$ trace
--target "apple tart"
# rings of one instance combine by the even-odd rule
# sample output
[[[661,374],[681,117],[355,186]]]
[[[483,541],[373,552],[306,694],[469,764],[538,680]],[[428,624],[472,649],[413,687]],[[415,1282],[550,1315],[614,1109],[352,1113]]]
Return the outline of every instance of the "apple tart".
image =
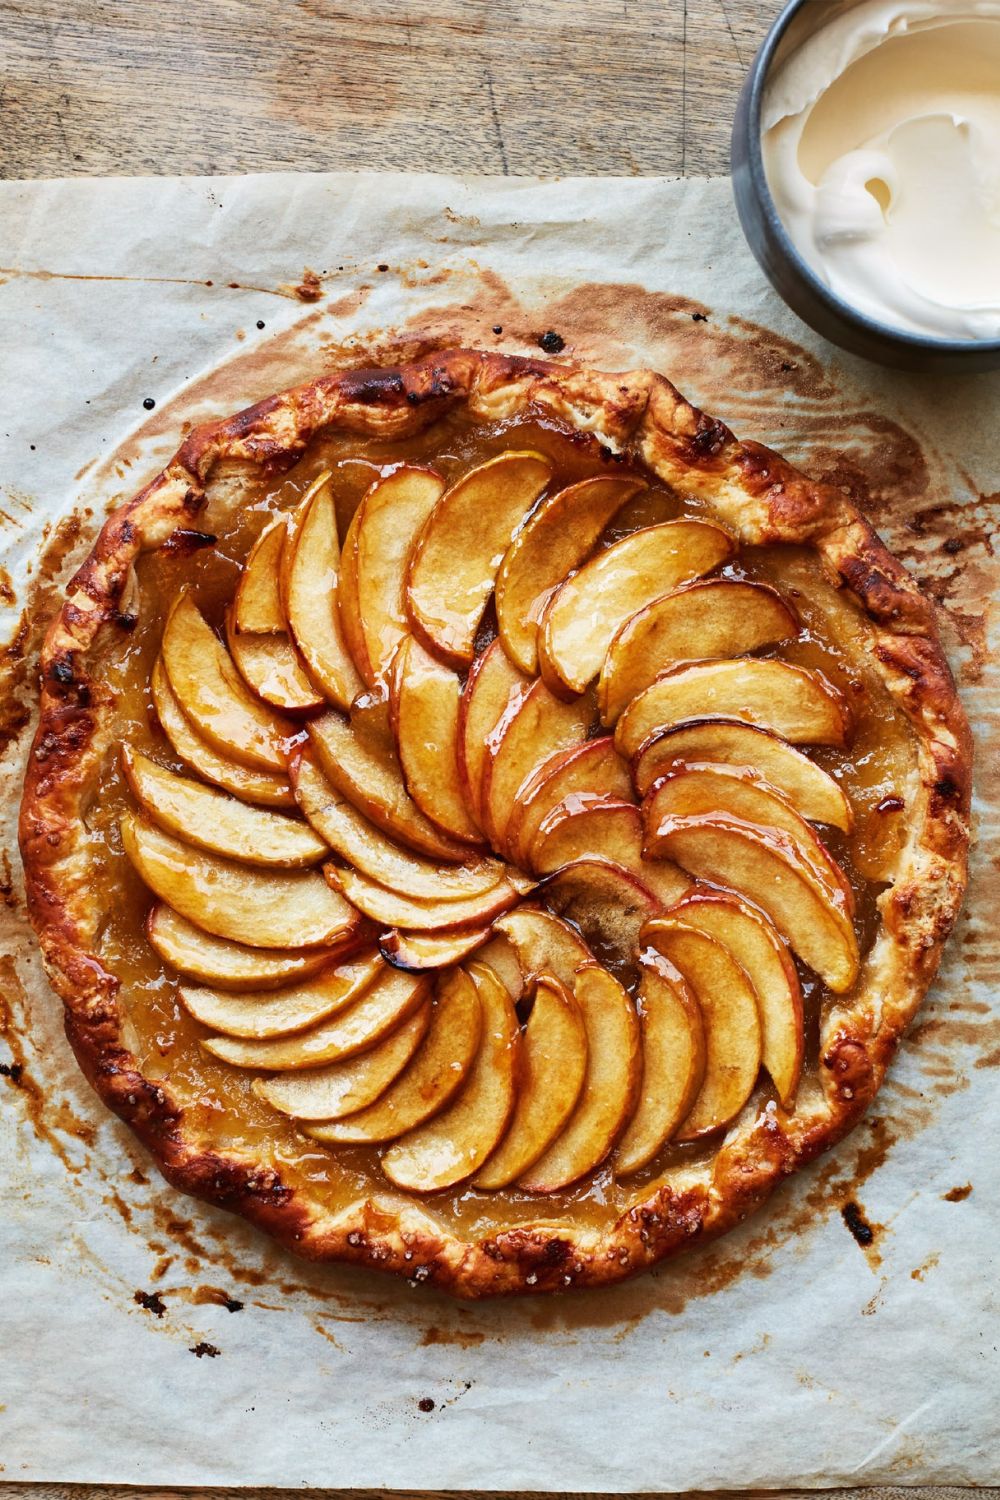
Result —
[[[363,1262],[472,1296],[613,1282],[739,1222],[789,1173],[843,1136],[865,1110],[935,970],[965,890],[971,739],[925,598],[839,489],[815,482],[691,406],[658,373],[603,374],[545,361],[454,349],[401,368],[333,373],[191,432],[167,467],[107,522],[46,637],[39,723],[26,779],[20,834],[33,920],[79,1061],[99,1093],[148,1146],[172,1184],[246,1216],[306,1258]]]

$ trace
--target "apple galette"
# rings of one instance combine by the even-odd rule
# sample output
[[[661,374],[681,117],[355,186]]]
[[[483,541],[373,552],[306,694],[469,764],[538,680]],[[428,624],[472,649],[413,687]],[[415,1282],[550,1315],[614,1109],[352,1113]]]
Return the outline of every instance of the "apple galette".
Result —
[[[180,1187],[245,1215],[307,1258],[361,1261],[470,1295],[594,1285],[616,1280],[740,1221],[788,1173],[842,1136],[871,1102],[897,1040],[933,976],[963,895],[968,828],[970,737],[936,636],[932,608],[839,489],[810,482],[781,459],[698,412],[654,372],[605,375],[549,362],[456,350],[404,367],[332,374],[191,433],[169,465],[107,523],[49,632],[42,660],[41,714],[24,795],[21,838],[34,921],[82,1068]]]

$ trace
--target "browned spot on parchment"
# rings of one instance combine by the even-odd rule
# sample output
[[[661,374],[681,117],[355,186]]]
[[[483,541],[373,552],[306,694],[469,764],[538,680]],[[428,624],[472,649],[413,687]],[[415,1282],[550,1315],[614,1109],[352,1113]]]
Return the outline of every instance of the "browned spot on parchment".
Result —
[[[965,1183],[967,1184],[954,1186],[942,1195],[943,1200],[954,1203],[963,1201],[969,1197],[973,1190],[972,1183]]]

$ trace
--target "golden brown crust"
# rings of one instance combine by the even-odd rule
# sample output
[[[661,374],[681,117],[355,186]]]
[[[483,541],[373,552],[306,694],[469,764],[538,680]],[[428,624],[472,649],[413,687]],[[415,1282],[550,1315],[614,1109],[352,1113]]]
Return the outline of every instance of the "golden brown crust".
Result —
[[[52,982],[64,999],[68,1037],[93,1087],[150,1148],[171,1184],[249,1218],[307,1259],[340,1259],[376,1266],[468,1296],[593,1286],[618,1280],[745,1218],[793,1170],[839,1140],[862,1115],[938,966],[942,946],[958,915],[966,880],[972,751],[969,731],[936,631],[932,606],[839,489],[812,482],[767,448],[736,439],[724,425],[689,405],[665,378],[648,370],[609,375],[544,361],[458,349],[401,368],[348,370],[269,398],[232,417],[194,429],[166,468],[106,523],[48,632],[41,659],[40,718],[26,778],[19,830],[30,910]],[[197,523],[210,475],[233,462],[276,473],[291,466],[322,428],[401,438],[420,430],[461,402],[484,421],[531,410],[549,411],[616,448],[633,452],[665,480],[701,499],[744,543],[793,542],[811,546],[872,622],[878,671],[915,732],[919,780],[893,881],[879,902],[883,920],[855,991],[823,1018],[820,1088],[790,1116],[774,1104],[744,1111],[709,1164],[673,1173],[607,1230],[531,1225],[471,1244],[449,1234],[417,1206],[390,1213],[368,1200],[334,1217],[254,1161],[207,1152],[185,1134],[184,1112],[165,1089],[146,1080],[124,1042],[117,981],[94,957],[94,918],[80,809],[111,733],[111,698],[88,672],[88,658],[106,628],[127,629],[135,613],[134,561],[145,549],[198,545]]]

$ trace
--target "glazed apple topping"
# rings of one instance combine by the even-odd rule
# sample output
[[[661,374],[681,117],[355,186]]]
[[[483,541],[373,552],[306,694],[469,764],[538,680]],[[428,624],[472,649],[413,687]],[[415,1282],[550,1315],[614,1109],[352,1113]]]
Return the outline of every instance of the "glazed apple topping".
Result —
[[[291,509],[265,516],[216,628],[190,589],[170,609],[148,688],[160,747],[122,746],[122,773],[136,808],[121,819],[122,847],[155,899],[145,929],[212,1059],[248,1075],[255,1096],[328,1152],[374,1147],[388,1183],[407,1192],[560,1193],[604,1167],[626,1180],[673,1148],[710,1141],[769,1096],[791,1112],[805,1061],[803,975],[841,996],[854,986],[862,958],[854,890],[838,855],[855,816],[835,762],[851,741],[852,714],[844,694],[817,666],[781,654],[802,635],[796,603],[771,582],[741,574],[738,539],[699,515],[642,523],[648,478],[629,470],[558,485],[545,455],[513,447],[469,468],[450,483],[427,464],[396,463],[377,476],[341,535],[333,474],[320,472]],[[618,519],[632,511],[641,521],[623,535]]]

